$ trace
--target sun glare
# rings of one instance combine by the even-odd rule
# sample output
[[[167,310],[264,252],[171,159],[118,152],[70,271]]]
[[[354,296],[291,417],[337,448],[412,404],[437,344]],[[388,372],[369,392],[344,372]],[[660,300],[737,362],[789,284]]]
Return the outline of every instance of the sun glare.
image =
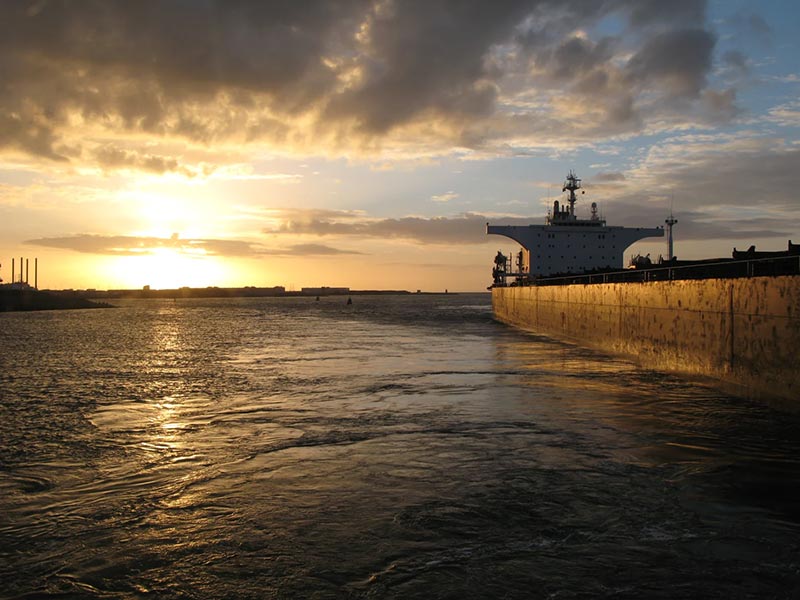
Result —
[[[138,256],[129,256],[119,257],[115,262],[115,268],[120,269],[115,278],[127,287],[134,288],[149,286],[153,289],[170,289],[182,287],[205,287],[218,284],[225,279],[225,269],[218,258],[195,252],[191,254],[171,248],[157,248],[148,253]]]
[[[198,215],[196,210],[190,210],[182,200],[155,194],[139,194],[139,218],[143,226],[135,234],[140,235],[159,237],[168,237],[177,231],[187,236],[187,230]]]

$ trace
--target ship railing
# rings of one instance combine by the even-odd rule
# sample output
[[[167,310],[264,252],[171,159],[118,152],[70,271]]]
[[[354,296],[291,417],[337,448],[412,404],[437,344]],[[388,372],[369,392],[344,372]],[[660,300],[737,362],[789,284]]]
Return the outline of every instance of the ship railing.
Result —
[[[505,272],[500,274],[490,287],[512,287],[529,285],[528,282],[528,272]]]
[[[730,259],[717,262],[706,262],[687,265],[676,265],[662,264],[646,268],[628,269],[617,271],[547,277],[542,277],[529,281],[526,285],[560,285],[639,282],[724,278],[734,278],[768,276],[793,275],[800,274],[800,255],[736,260]]]

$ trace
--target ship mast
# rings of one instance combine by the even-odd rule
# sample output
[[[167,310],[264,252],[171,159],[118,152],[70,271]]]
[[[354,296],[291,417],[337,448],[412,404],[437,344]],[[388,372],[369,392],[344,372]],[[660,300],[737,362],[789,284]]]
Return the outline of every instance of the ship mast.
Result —
[[[580,184],[581,180],[576,176],[573,170],[570,170],[565,183],[561,191],[569,191],[569,195],[568,199],[569,205],[569,215],[574,218],[575,215],[574,206],[576,199],[575,191],[581,188]]]

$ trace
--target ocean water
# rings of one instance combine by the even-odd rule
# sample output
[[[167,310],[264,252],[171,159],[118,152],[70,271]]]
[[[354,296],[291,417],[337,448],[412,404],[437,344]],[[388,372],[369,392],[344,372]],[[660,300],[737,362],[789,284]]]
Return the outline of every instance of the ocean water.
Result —
[[[640,369],[626,361],[509,328],[492,320],[488,295],[382,297],[326,298],[124,301],[114,310],[0,314],[0,598],[800,598],[800,417],[726,395],[703,383]]]

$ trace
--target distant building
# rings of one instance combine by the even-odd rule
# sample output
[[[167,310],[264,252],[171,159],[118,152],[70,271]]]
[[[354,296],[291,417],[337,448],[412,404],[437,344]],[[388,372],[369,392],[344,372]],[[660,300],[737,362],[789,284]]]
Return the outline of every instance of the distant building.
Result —
[[[305,287],[301,288],[301,294],[306,295],[312,295],[316,296],[329,295],[346,294],[350,293],[350,287],[330,287],[324,286],[322,287]]]

